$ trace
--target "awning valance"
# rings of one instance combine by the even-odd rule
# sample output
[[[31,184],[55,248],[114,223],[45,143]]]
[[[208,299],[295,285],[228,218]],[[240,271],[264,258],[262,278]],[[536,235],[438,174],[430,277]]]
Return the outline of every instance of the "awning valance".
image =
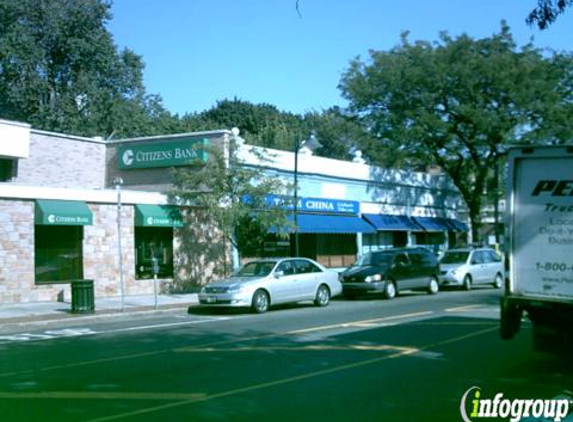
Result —
[[[298,233],[371,233],[376,232],[374,228],[359,217],[353,216],[321,215],[315,214],[298,214]],[[291,221],[294,221],[294,216],[290,216]]]
[[[451,231],[460,232],[467,232],[469,231],[469,227],[464,223],[456,219],[452,219],[448,218],[449,219],[444,219],[447,225],[452,226]]]
[[[36,200],[35,215],[35,223],[39,225],[64,225],[68,226],[89,225],[93,225],[93,217],[89,208],[85,202],[79,201],[55,200],[41,200]]]
[[[317,214],[297,214],[298,229],[298,233],[333,234],[373,233],[377,230],[359,217],[355,216],[323,215]],[[294,222],[294,215],[288,215],[289,221]],[[270,232],[277,232],[277,229],[271,229]],[[294,230],[290,229],[291,233]]]
[[[135,226],[144,227],[182,227],[183,223],[181,215],[178,207],[170,205],[155,205],[135,204]]]
[[[421,226],[427,231],[446,231],[463,232],[468,231],[468,227],[463,223],[455,219],[446,218],[438,217],[414,217],[415,222]]]
[[[421,231],[424,230],[409,217],[398,215],[372,214],[363,214],[363,217],[379,231]]]

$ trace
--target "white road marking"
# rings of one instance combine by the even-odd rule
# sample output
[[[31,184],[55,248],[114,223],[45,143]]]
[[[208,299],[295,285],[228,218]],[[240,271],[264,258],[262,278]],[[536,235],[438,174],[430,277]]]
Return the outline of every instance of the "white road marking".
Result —
[[[52,340],[60,338],[78,337],[91,335],[114,334],[125,332],[130,332],[147,330],[161,328],[169,328],[181,326],[201,324],[211,322],[226,321],[231,317],[217,317],[198,320],[169,323],[120,328],[107,330],[101,330],[97,331],[90,328],[70,328],[55,330],[48,330],[40,334],[26,333],[22,333],[0,336],[0,344],[12,342],[25,342],[47,340]]]

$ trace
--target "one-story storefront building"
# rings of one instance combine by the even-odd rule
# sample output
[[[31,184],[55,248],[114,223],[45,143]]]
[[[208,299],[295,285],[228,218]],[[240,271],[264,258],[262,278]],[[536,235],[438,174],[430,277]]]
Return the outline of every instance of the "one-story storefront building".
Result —
[[[251,147],[242,144],[237,135],[225,130],[119,140],[88,138],[35,130],[26,124],[0,120],[0,303],[12,303],[69,299],[71,280],[92,279],[96,297],[144,294],[154,293],[151,278],[152,257],[158,258],[161,291],[189,291],[226,273],[234,266],[229,246],[208,223],[208,217],[189,207],[170,205],[166,193],[172,186],[172,167],[199,165],[209,160],[200,145],[219,147],[229,157],[230,145],[238,149],[239,162],[246,166],[254,166],[270,176],[292,181],[294,152],[264,150],[269,159],[261,163]],[[298,181],[300,202],[297,219],[301,254],[314,258],[330,267],[344,267],[365,251],[393,246],[422,244],[440,251],[452,244],[468,228],[456,218],[462,206],[459,194],[445,176],[382,169],[364,164],[317,157],[301,149],[299,156]],[[289,254],[293,244],[270,235],[261,250],[263,254]]]

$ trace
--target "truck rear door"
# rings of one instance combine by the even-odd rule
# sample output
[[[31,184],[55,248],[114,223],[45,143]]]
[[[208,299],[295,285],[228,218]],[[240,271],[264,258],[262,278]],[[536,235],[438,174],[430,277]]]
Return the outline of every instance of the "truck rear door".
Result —
[[[509,158],[512,194],[508,197],[510,209],[508,226],[510,230],[510,288],[513,295],[535,297],[542,299],[570,301],[573,299],[573,149],[565,147],[561,148],[535,148],[511,150]]]

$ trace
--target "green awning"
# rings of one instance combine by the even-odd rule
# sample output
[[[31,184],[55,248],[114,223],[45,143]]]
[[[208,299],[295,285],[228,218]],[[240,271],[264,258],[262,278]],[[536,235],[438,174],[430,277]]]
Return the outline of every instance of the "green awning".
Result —
[[[178,207],[167,205],[149,205],[137,204],[135,207],[135,226],[146,227],[183,227],[183,222]]]
[[[35,215],[35,223],[39,225],[64,225],[68,226],[89,225],[93,225],[93,217],[91,212],[86,203],[81,201],[51,200],[41,200],[36,200]]]

